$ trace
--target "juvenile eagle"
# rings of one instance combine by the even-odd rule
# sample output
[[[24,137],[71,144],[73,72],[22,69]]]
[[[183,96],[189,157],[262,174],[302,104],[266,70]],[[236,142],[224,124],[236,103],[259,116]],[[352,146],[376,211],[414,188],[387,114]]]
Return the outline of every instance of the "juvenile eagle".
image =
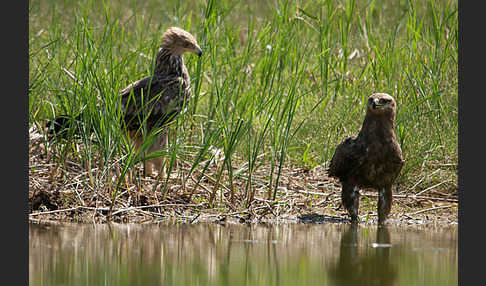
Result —
[[[354,223],[358,220],[359,197],[359,188],[372,188],[377,189],[379,194],[378,207],[378,223],[383,224],[391,209],[392,199],[392,185],[399,174],[404,163],[401,149],[397,142],[394,131],[394,124],[396,112],[396,103],[393,97],[384,93],[376,93],[368,97],[366,115],[361,129],[358,134],[347,138],[337,146],[332,158],[328,171],[328,175],[339,179],[342,185],[342,202]]]
[[[189,33],[177,27],[171,27],[163,34],[161,46],[157,55],[155,65],[154,74],[146,77],[131,84],[125,88],[120,93],[122,107],[124,111],[124,120],[130,135],[138,148],[142,143],[143,138],[140,128],[141,122],[145,116],[144,114],[149,114],[146,121],[147,132],[149,132],[154,128],[163,126],[170,122],[182,109],[190,95],[190,77],[187,71],[182,55],[185,52],[192,52],[199,56],[202,56],[202,50],[198,45],[196,39]],[[168,145],[167,129],[164,129],[147,150],[149,153],[160,149]],[[150,175],[155,171],[160,171],[163,164],[163,159],[158,157],[144,161],[146,174]]]
[[[174,119],[174,116],[181,112],[190,95],[190,77],[183,60],[182,53],[191,52],[201,57],[202,51],[194,37],[184,30],[176,27],[171,27],[163,34],[160,48],[156,57],[156,61],[153,75],[148,76],[132,83],[120,91],[121,103],[124,114],[123,118],[130,137],[134,142],[137,149],[143,142],[142,124],[146,124],[146,134],[157,128],[162,127]],[[154,171],[161,171],[163,164],[163,158],[158,157],[144,161],[144,167],[147,175],[151,175]],[[149,153],[160,149],[168,144],[167,127],[159,134],[147,151]],[[50,131],[58,134],[62,132],[69,120],[66,116],[60,116],[54,120]],[[81,115],[75,119],[81,120]]]

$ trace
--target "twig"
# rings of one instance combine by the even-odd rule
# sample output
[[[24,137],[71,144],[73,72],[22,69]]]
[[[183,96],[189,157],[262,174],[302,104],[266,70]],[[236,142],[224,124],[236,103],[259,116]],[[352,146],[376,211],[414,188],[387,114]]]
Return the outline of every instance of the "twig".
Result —
[[[133,210],[140,210],[148,208],[152,208],[170,206],[176,206],[195,207],[202,206],[202,204],[154,204],[152,205],[142,206],[125,208],[117,210],[112,213],[112,215],[116,215],[116,214]]]
[[[421,179],[417,181],[418,182],[413,185],[413,186],[406,190],[407,191],[414,190],[419,184],[423,182],[424,178],[423,176]]]
[[[417,214],[429,211],[440,209],[450,208],[453,206],[447,205],[449,206],[444,206],[434,207],[426,209],[420,210],[411,214],[410,215],[410,216],[417,215]]]
[[[29,214],[29,216],[33,216],[49,214],[64,212],[68,211],[72,211],[77,209],[77,207],[73,208],[59,210],[49,211],[44,212],[34,213]]]
[[[29,214],[29,216],[33,216],[49,214],[64,212],[76,210],[81,209],[93,210],[98,211],[106,211],[110,209],[108,208],[98,208],[81,206],[77,206],[77,207],[65,209],[49,211],[41,212],[37,213],[33,213]]]
[[[323,196],[327,196],[330,194],[326,193],[320,193],[307,191],[299,190],[293,190],[296,192],[300,193],[314,195]]]
[[[168,216],[162,213],[159,213],[148,211],[143,210],[139,209],[134,210],[144,215],[149,215],[153,217],[168,217]]]
[[[190,224],[192,224],[196,223],[201,214],[202,213],[200,213],[196,214],[190,221]]]
[[[451,199],[434,197],[430,197],[414,195],[393,195],[393,198],[418,199],[428,200],[439,201],[449,202],[458,203],[458,200],[456,199]],[[365,193],[361,195],[372,197],[376,197],[380,196],[377,194],[373,194]]]
[[[70,71],[63,67],[61,68],[70,78],[81,86],[83,86],[82,83],[80,83],[77,79]]]
[[[451,181],[444,181],[442,182],[441,182],[437,184],[427,188],[423,190],[416,194],[416,195],[420,195],[425,192],[435,188],[445,183],[449,182]]]

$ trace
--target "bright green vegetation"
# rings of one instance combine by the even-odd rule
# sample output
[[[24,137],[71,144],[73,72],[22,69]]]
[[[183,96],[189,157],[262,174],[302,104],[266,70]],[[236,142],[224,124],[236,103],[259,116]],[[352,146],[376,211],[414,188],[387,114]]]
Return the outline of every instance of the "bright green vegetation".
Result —
[[[457,1],[324,1],[103,1],[29,1],[29,118],[31,126],[61,114],[75,115],[84,111],[82,130],[93,129],[92,135],[81,132],[80,139],[51,143],[46,151],[56,155],[52,159],[62,166],[67,156],[92,170],[90,180],[93,186],[116,190],[126,174],[142,157],[133,155],[119,123],[121,116],[117,92],[130,83],[151,73],[162,33],[170,26],[180,26],[196,36],[204,52],[201,58],[186,53],[185,61],[191,76],[193,95],[186,112],[172,125],[169,151],[152,155],[166,157],[169,170],[185,177],[176,162],[188,163],[190,172],[199,171],[194,177],[199,180],[210,167],[216,175],[213,196],[222,183],[231,191],[243,195],[247,204],[253,198],[254,173],[265,169],[269,174],[259,186],[264,185],[270,198],[279,197],[275,189],[283,175],[281,166],[290,165],[311,168],[329,161],[337,144],[347,136],[357,133],[364,117],[366,98],[374,92],[386,92],[395,97],[398,105],[397,119],[395,128],[406,162],[399,179],[402,191],[412,187],[421,190],[439,183],[445,192],[456,192],[457,167],[458,97],[457,87],[458,31]],[[245,188],[233,188],[234,178],[242,179],[247,183]],[[214,165],[215,150],[221,150],[221,160]]]

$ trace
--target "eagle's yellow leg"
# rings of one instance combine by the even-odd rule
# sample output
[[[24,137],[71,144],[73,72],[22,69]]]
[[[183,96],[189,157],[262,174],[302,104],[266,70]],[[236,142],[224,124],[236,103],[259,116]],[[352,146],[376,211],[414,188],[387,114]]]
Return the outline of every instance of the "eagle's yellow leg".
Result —
[[[155,176],[159,175],[162,177],[166,176],[164,165],[164,157],[156,157],[143,161],[144,172],[145,176]],[[149,154],[156,151],[160,150],[164,148],[168,145],[168,138],[167,129],[163,131],[157,136],[151,146],[147,149],[146,153]],[[143,136],[138,133],[134,131],[129,131],[129,136],[133,143],[136,151],[139,149],[143,142]],[[132,171],[131,169],[129,175],[131,180],[133,175]]]
[[[146,175],[150,176],[154,176],[158,175],[163,179],[166,175],[164,164],[164,157],[155,157],[144,161],[145,165],[144,166],[146,171]],[[149,154],[153,152],[161,150],[168,146],[168,132],[166,128],[161,134],[157,136],[151,146],[148,148],[147,153]]]

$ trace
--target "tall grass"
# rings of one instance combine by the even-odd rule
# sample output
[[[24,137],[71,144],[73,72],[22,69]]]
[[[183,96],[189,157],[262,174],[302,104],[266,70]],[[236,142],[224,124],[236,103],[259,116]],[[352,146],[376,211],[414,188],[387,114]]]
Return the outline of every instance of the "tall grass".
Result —
[[[127,1],[119,2],[82,1],[29,1],[29,124],[39,124],[60,114],[74,115],[84,113],[76,138],[73,124],[66,139],[47,145],[57,157],[53,159],[61,168],[68,157],[83,164],[88,172],[93,190],[108,190],[115,201],[127,175],[137,163],[153,156],[165,156],[169,175],[161,183],[164,195],[168,190],[168,179],[174,172],[184,180],[195,177],[198,183],[209,168],[216,168],[216,176],[209,202],[223,201],[222,186],[230,192],[230,200],[234,205],[235,197],[244,196],[244,205],[249,206],[254,198],[256,185],[265,189],[269,199],[279,199],[279,185],[284,165],[312,168],[318,165],[326,166],[337,144],[347,136],[358,132],[363,119],[366,99],[372,92],[388,92],[396,98],[398,105],[396,133],[403,150],[406,163],[399,180],[405,190],[413,185],[425,188],[440,181],[448,180],[447,191],[454,192],[456,187],[457,138],[457,1],[412,0],[408,1],[274,1],[262,3],[258,1]],[[185,61],[191,76],[193,96],[183,114],[172,124],[168,149],[152,154],[143,152],[155,134],[147,134],[146,146],[136,154],[126,138],[120,122],[122,117],[118,92],[131,82],[151,73],[162,33],[172,25],[183,27],[195,35],[204,51],[202,59],[186,53]],[[190,173],[183,173],[176,165],[181,162],[190,165]],[[235,177],[245,180],[246,187],[234,186]],[[269,176],[255,178],[258,169],[267,172]]]

